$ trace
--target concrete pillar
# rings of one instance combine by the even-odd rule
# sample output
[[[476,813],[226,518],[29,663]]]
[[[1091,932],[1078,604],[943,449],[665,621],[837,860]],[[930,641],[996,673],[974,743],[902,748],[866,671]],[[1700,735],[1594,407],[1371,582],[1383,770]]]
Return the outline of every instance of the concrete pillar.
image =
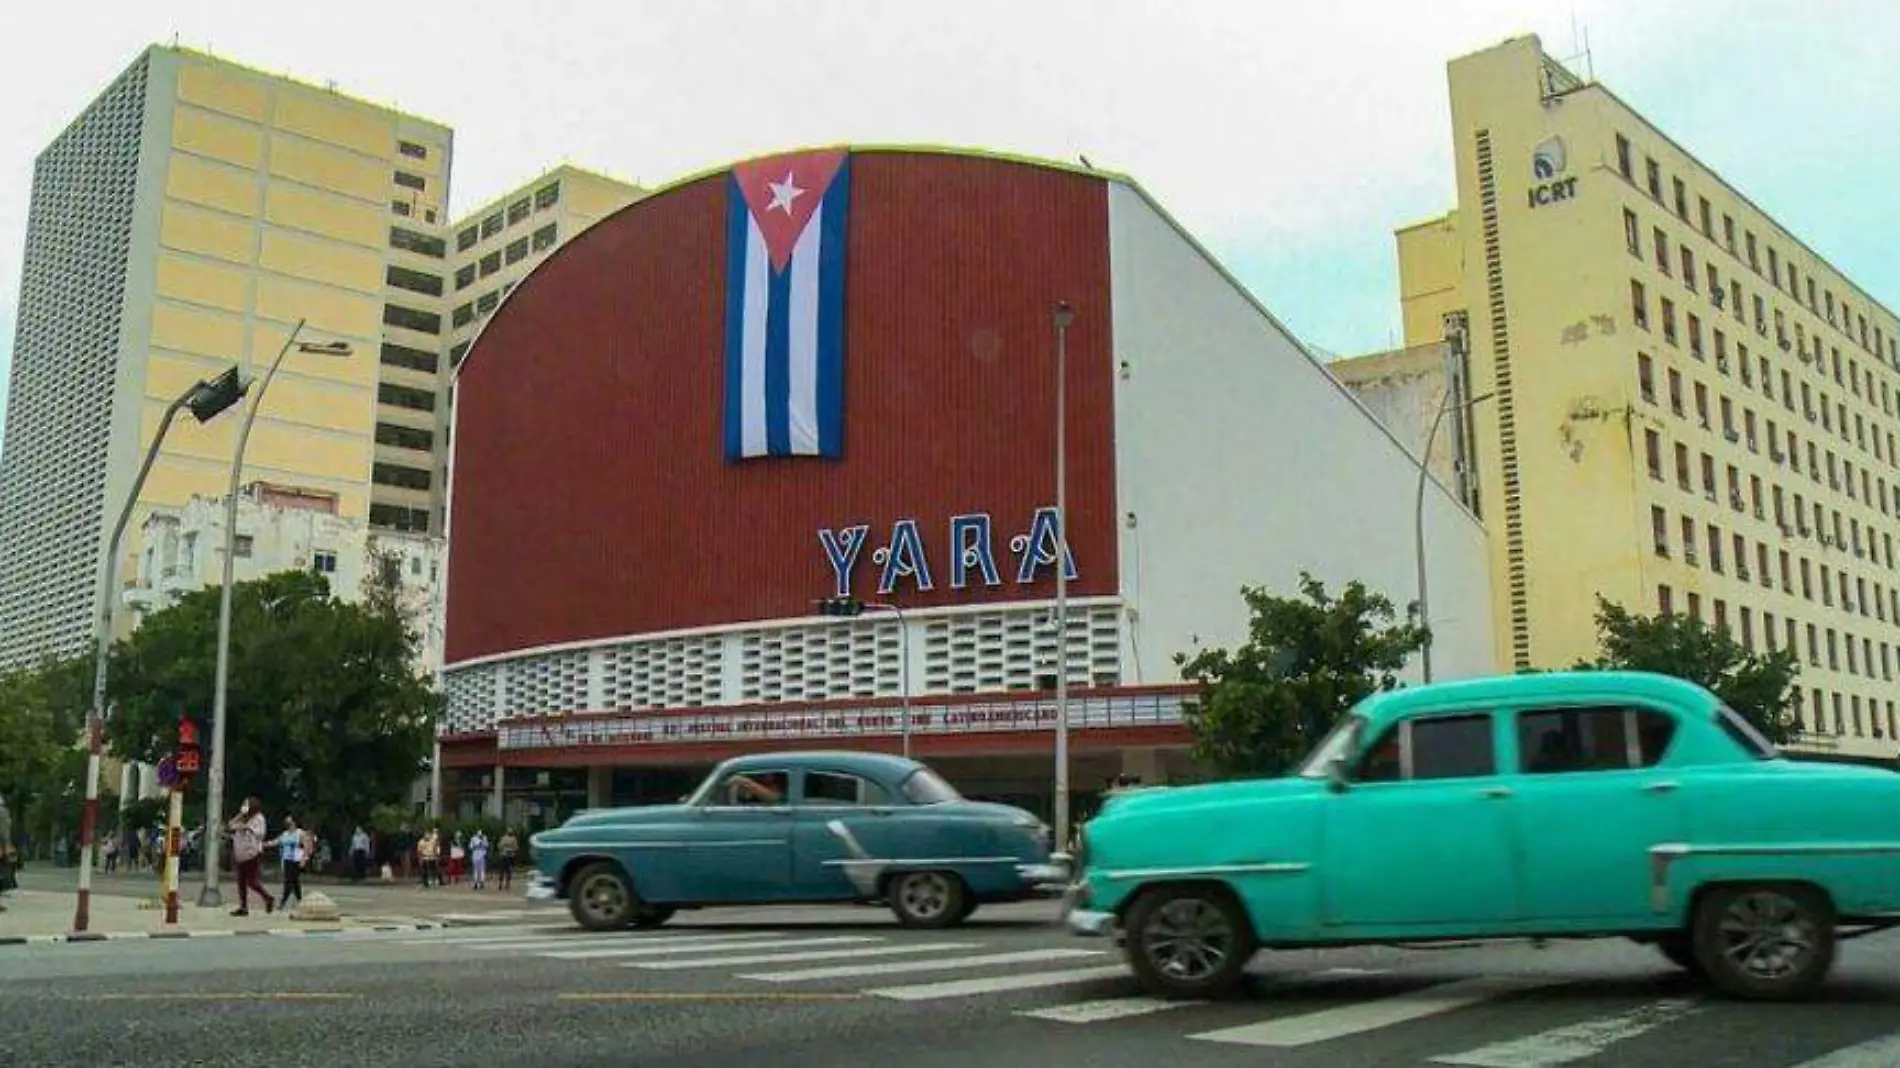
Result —
[[[441,763],[442,753],[439,736],[433,743],[430,767],[430,782],[427,809],[427,815],[431,820],[439,819],[442,808],[442,772]]]
[[[505,766],[499,763],[494,766],[492,788],[488,814],[495,819],[505,819]]]
[[[590,767],[588,771],[587,788],[587,808],[594,809],[609,807],[611,798],[611,779],[612,769],[607,767]]]

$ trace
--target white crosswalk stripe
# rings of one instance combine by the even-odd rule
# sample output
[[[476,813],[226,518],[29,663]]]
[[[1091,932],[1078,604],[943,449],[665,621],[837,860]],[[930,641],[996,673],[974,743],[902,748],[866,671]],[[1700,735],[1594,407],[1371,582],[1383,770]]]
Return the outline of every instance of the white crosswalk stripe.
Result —
[[[1168,1000],[1142,996],[1131,996],[1073,1003],[1017,1012],[1018,1016],[1074,1024],[1086,1024],[1150,1014],[1203,1003],[1186,1000]],[[1366,969],[1345,967],[1329,969],[1315,973],[1286,977],[1288,981],[1307,987],[1386,974],[1387,969]]]
[[[1319,1011],[1194,1034],[1188,1037],[1203,1041],[1253,1046],[1287,1048],[1305,1046],[1381,1029],[1475,1005],[1503,995],[1561,983],[1560,979],[1505,978],[1484,977],[1438,984],[1425,989]]]
[[[791,963],[807,961],[870,958],[980,948],[979,943],[928,943],[847,949],[817,950],[808,952],[768,953],[732,957],[716,956],[689,959],[625,964],[621,967],[648,970],[676,970],[699,969],[721,966],[749,966],[772,963]],[[722,952],[731,948],[714,946],[711,951]]]
[[[879,998],[908,1001],[940,1000],[1092,982],[1128,977],[1126,966],[1114,965],[1063,971],[1011,974],[864,990],[865,995]]]
[[[726,938],[682,939],[667,943],[653,941],[615,948],[548,952],[536,955],[552,959],[574,961],[643,956],[657,956],[702,953],[712,950],[731,951],[850,945],[879,941],[876,937],[860,936],[833,936],[817,938],[733,941]]]
[[[1591,1019],[1511,1040],[1495,1043],[1462,1053],[1433,1057],[1433,1063],[1478,1068],[1549,1068],[1595,1057],[1615,1043],[1638,1037],[1664,1025],[1699,1011],[1702,1006],[1694,999],[1669,999],[1654,1002],[1623,1013]]]
[[[741,978],[775,983],[857,978],[875,976],[1041,962],[1103,956],[1103,951],[1071,949],[1046,949],[995,954],[864,965],[829,967],[782,972],[745,974]]]
[[[1900,1033],[1895,1033],[1836,1050],[1817,1058],[1802,1063],[1792,1068],[1893,1068],[1900,1065]]]

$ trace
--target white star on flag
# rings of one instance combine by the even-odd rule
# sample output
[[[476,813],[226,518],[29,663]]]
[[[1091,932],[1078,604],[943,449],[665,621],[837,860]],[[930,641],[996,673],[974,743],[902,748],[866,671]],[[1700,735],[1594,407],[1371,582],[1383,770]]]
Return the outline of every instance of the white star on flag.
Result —
[[[766,210],[782,210],[789,215],[792,209],[792,202],[807,191],[794,185],[794,175],[789,170],[781,183],[768,182],[767,185],[773,196]]]

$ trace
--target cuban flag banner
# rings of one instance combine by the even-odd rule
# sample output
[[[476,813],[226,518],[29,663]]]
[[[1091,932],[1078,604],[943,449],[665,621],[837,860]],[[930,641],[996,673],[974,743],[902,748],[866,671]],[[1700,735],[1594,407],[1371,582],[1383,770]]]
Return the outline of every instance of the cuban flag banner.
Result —
[[[843,454],[844,306],[850,156],[843,150],[822,150],[775,157],[734,165],[729,182],[725,405],[725,454],[728,462],[765,457],[812,456],[835,459]]]

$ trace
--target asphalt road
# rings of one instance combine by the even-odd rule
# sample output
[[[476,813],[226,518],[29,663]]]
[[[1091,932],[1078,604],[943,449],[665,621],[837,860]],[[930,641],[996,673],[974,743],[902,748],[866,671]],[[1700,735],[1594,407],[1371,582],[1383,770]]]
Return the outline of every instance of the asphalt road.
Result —
[[[685,913],[661,931],[592,935],[569,928],[558,911],[539,922],[430,931],[0,947],[0,1065],[405,1065],[590,1065],[730,1068],[734,1065],[1109,1068],[1249,1065],[1288,1068],[1394,1065],[1836,1068],[1900,1067],[1900,932],[1844,944],[1835,978],[1819,1000],[1799,1005],[1747,1005],[1715,1000],[1648,950],[1619,942],[1262,954],[1247,995],[1221,1003],[1155,1003],[1139,996],[1111,945],[1071,937],[1052,924],[1052,905],[984,909],[967,927],[938,933],[898,930],[882,910],[857,907]]]

